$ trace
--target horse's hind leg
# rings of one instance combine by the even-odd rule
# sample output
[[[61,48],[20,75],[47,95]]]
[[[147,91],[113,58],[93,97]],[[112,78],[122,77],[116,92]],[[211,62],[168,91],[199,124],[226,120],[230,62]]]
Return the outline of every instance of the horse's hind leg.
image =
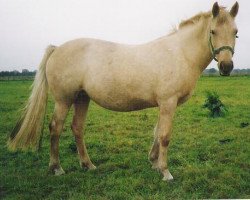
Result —
[[[60,165],[59,156],[59,138],[61,131],[62,131],[64,122],[70,107],[71,106],[64,102],[56,102],[55,104],[55,108],[53,117],[49,127],[50,129],[50,133],[51,137],[50,138],[51,142],[50,153],[50,159],[49,168],[52,173],[56,175],[60,175],[65,173],[61,167]]]
[[[81,167],[86,167],[89,169],[94,169],[96,168],[92,163],[87,152],[87,150],[83,137],[83,128],[86,118],[88,108],[90,99],[89,98],[87,95],[82,92],[81,91],[78,95],[78,96],[74,103],[74,115],[72,125],[71,127],[74,134],[78,152],[79,153],[80,163]]]
[[[159,123],[157,123],[154,129],[154,140],[153,144],[149,153],[149,160],[152,164],[152,168],[156,168],[157,166],[158,159],[159,155],[159,147],[158,132],[157,133],[158,127],[157,128],[158,124]]]

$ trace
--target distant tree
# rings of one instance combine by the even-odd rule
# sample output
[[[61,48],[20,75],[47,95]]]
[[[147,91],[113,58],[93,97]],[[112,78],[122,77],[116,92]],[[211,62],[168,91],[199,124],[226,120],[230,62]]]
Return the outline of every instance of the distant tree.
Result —
[[[16,76],[20,75],[20,72],[17,70],[12,71],[8,72],[10,73],[10,76]]]
[[[240,69],[234,69],[233,72],[235,74],[240,74]]]
[[[29,74],[29,70],[27,69],[22,69],[22,75],[28,75]]]

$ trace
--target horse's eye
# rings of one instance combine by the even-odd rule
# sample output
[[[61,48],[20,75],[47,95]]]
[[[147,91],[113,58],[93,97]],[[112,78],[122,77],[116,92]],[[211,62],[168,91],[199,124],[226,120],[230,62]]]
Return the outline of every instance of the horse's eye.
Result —
[[[237,35],[234,37],[239,38],[239,36]]]
[[[212,30],[209,32],[214,35],[216,33],[214,32],[216,31]]]

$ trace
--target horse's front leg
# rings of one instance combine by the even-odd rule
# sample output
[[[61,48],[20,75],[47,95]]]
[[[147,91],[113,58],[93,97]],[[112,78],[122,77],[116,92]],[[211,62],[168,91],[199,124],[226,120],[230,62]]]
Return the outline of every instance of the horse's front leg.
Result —
[[[167,162],[167,151],[170,140],[172,124],[174,113],[176,109],[177,103],[177,98],[172,98],[165,101],[167,102],[162,102],[160,105],[160,111],[158,123],[156,128],[156,132],[155,134],[158,140],[156,147],[158,146],[158,149],[154,149],[154,152],[157,152],[158,160],[153,163],[153,167],[157,168],[163,175],[163,180],[172,180],[173,178],[168,169]]]

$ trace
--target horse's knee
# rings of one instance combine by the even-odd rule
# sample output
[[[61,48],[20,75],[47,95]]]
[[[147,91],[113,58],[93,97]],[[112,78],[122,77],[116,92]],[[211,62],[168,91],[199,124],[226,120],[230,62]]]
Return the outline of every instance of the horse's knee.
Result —
[[[160,138],[160,142],[163,147],[168,147],[170,141],[168,137],[166,136],[164,136]]]

